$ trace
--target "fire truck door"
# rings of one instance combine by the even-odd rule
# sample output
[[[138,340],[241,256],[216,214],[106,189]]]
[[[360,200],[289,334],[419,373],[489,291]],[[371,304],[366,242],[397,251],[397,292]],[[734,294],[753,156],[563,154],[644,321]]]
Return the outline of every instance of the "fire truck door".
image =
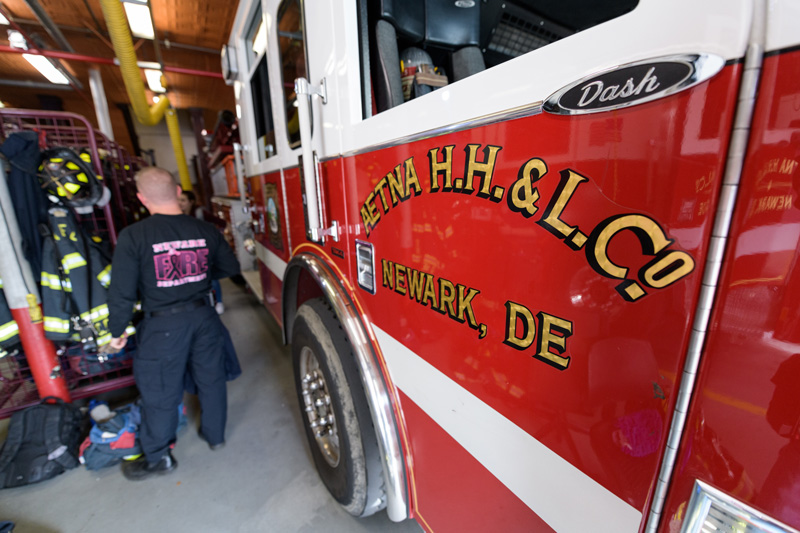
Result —
[[[374,247],[376,292],[358,292],[397,392],[409,437],[416,516],[432,530],[636,531],[644,524],[664,453],[701,284],[720,190],[751,19],[751,4],[642,1],[630,13],[488,68],[482,72],[379,112],[348,130],[343,147],[349,187],[360,201],[348,214],[362,223],[362,238]],[[532,2],[512,2],[523,15]]]

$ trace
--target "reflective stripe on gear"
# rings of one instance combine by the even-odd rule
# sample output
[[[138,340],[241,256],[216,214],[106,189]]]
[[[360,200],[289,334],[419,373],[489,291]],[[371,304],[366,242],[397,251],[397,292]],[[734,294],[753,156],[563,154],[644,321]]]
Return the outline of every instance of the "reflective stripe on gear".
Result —
[[[67,292],[72,292],[72,286],[70,280],[66,279],[65,280],[61,280],[58,275],[50,274],[42,271],[41,276],[41,286],[52,290],[59,291],[63,289]]]
[[[98,337],[96,340],[98,346],[102,346],[109,343],[113,337],[111,333],[107,333]],[[136,328],[132,326],[128,326],[125,331],[129,336],[133,336],[136,332]]]
[[[111,278],[111,264],[109,264],[97,275],[97,279],[103,286],[107,288],[110,284]]]
[[[85,320],[90,320],[94,322],[100,319],[108,317],[109,313],[108,307],[105,303],[101,305],[94,308],[89,312],[80,313],[80,317]]]
[[[72,269],[88,265],[86,261],[80,253],[74,252],[65,255],[62,259],[62,264],[64,268],[66,274],[68,274]]]
[[[50,332],[68,334],[70,330],[70,321],[61,319],[56,317],[52,317],[44,316],[44,330]]]
[[[15,321],[11,321],[4,324],[0,326],[0,343],[8,340],[19,334],[19,329],[17,324]]]

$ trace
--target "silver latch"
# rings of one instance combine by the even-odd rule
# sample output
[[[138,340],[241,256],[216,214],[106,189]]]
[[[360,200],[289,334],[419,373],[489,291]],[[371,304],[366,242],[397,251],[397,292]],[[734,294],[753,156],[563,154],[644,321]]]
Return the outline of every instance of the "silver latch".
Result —
[[[327,104],[327,89],[326,78],[322,78],[319,85],[313,85],[304,78],[299,78],[295,80],[295,93],[298,95],[302,95],[319,96],[323,104]]]
[[[312,240],[317,242],[321,241],[324,237],[330,236],[335,242],[339,242],[340,237],[341,235],[340,230],[340,226],[337,220],[333,220],[329,228],[311,228],[309,231],[311,239]]]

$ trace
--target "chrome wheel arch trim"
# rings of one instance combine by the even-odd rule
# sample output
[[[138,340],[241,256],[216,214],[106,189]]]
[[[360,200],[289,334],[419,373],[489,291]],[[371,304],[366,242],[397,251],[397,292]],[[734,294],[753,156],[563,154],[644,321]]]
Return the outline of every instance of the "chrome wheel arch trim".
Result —
[[[291,290],[301,270],[308,272],[321,289],[325,297],[331,305],[351,344],[369,407],[377,438],[385,485],[387,514],[392,521],[399,522],[409,517],[409,503],[406,485],[405,466],[398,427],[388,386],[379,367],[374,349],[360,315],[347,292],[323,259],[309,252],[302,252],[295,255],[287,265],[282,289],[283,303],[283,334],[285,343],[290,340],[296,305],[296,293]]]

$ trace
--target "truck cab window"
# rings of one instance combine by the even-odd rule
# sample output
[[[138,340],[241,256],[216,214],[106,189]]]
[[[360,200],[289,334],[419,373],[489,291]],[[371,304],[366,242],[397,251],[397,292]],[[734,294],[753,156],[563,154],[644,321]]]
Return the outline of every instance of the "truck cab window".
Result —
[[[250,85],[253,102],[254,119],[256,132],[258,159],[262,161],[276,154],[274,125],[272,115],[266,55],[263,55],[250,81]]]
[[[589,0],[571,0],[560,2],[541,0],[463,0],[447,2],[435,0],[361,0],[361,33],[368,33],[368,46],[362,46],[362,64],[370,66],[363,70],[365,91],[364,112],[365,117],[381,112],[514,58],[631,11],[639,0],[612,0],[605,2],[593,2]]]
[[[253,12],[244,37],[244,52],[246,56],[256,138],[258,161],[262,161],[276,154],[274,123],[272,114],[266,52],[267,37],[266,28],[259,3],[258,8]]]
[[[245,41],[245,46],[248,68],[252,69],[256,63],[258,58],[266,50],[266,29],[260,9],[253,15],[253,16],[247,31]]]
[[[294,79],[301,77],[308,78],[306,66],[306,54],[302,5],[300,0],[284,0],[280,5],[278,11],[278,32],[283,92],[289,143],[292,148],[300,145],[299,119],[296,104],[296,95],[294,89]]]

